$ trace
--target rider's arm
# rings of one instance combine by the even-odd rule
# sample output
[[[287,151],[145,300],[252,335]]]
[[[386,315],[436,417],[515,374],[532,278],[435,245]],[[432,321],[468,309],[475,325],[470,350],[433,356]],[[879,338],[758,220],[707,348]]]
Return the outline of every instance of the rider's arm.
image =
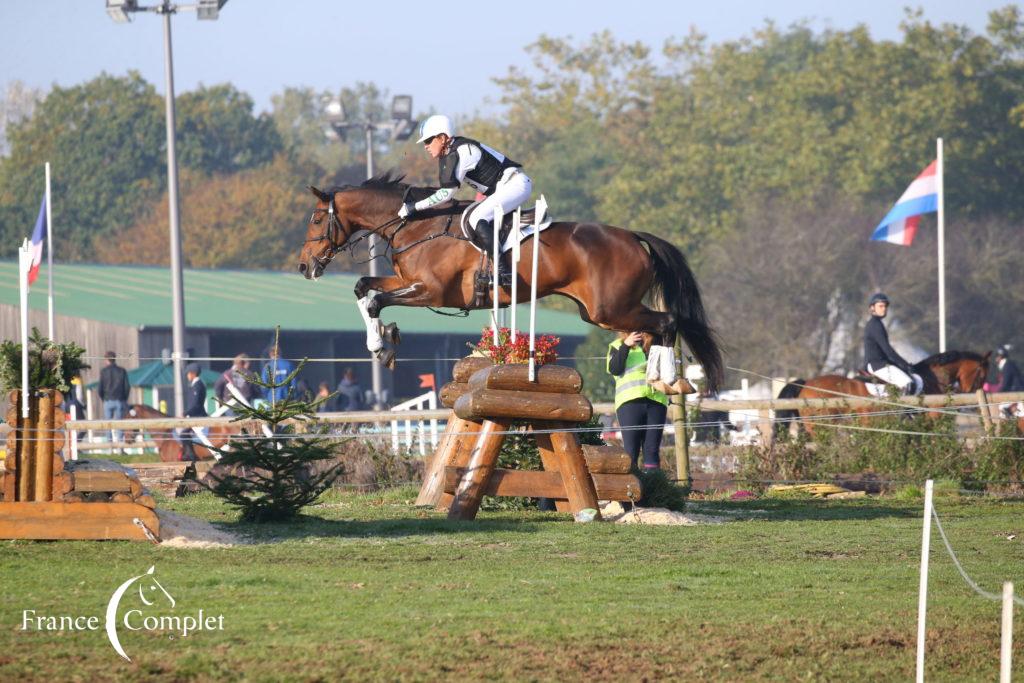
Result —
[[[875,336],[875,340],[883,354],[889,363],[908,373],[912,371],[911,364],[902,357],[891,345],[888,339],[888,335],[883,331]]]
[[[607,369],[609,373],[614,376],[619,376],[623,375],[626,369],[626,361],[631,348],[622,343],[618,348],[612,349],[610,347],[607,362]]]
[[[464,144],[440,158],[439,182],[440,187],[437,191],[428,197],[414,204],[414,211],[421,211],[451,200],[457,190],[465,179],[466,174],[477,165],[481,157],[481,151],[476,145]]]

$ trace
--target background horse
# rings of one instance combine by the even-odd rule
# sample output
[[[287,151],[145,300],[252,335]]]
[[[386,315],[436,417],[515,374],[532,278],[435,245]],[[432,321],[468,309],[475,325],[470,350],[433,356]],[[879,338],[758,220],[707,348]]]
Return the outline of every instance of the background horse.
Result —
[[[161,429],[148,432],[157,444],[160,460],[164,462],[176,462],[182,460],[182,446],[172,435],[172,429]],[[214,448],[221,447],[228,443],[232,435],[237,435],[242,432],[241,428],[236,426],[212,426],[206,428],[206,437]],[[134,404],[129,406],[128,417],[144,420],[149,419],[166,418],[170,416],[154,408],[141,404]],[[198,440],[194,440],[194,451],[199,460],[214,460],[214,454]],[[139,431],[146,431],[144,424]]]
[[[924,383],[923,394],[942,394],[952,391],[958,393],[969,393],[981,388],[987,375],[990,353],[980,354],[968,351],[948,351],[933,355],[913,365],[913,372],[921,376]],[[817,377],[807,380],[799,379],[785,385],[777,398],[822,398],[871,397],[864,380],[832,374]],[[785,409],[776,411],[776,420],[792,420],[814,416],[843,414],[853,412],[864,414],[872,412],[875,408],[869,407],[852,409],[838,408],[804,408],[797,410]],[[812,421],[798,423],[813,433]]]
[[[645,332],[659,336],[664,344],[671,345],[679,333],[704,370],[711,391],[717,390],[723,375],[723,364],[716,337],[708,325],[698,285],[681,251],[655,235],[594,223],[556,222],[540,234],[537,297],[561,294],[576,302],[583,320],[609,330]],[[461,236],[459,225],[466,201],[418,213],[405,222],[395,217],[410,187],[386,174],[355,186],[336,188],[327,192],[311,188],[318,201],[311,215],[297,268],[308,279],[317,279],[337,253],[359,242],[368,232],[378,235],[387,246],[395,276],[360,278],[354,292],[367,318],[368,336],[376,333],[380,311],[387,306],[442,307],[459,309],[490,308],[489,296],[475,302],[474,281],[482,262],[480,252]],[[519,279],[518,302],[528,301],[533,239],[522,242],[522,257],[515,274]],[[394,351],[370,348],[384,363],[393,363]],[[401,338],[393,324],[384,329],[393,345]],[[499,295],[500,306],[510,305],[510,292],[504,288]]]

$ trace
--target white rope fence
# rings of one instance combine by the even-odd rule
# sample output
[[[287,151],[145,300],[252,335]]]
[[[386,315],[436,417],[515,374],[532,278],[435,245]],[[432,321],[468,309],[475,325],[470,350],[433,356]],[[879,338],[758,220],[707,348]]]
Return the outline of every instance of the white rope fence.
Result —
[[[1016,604],[1024,607],[1024,600],[1015,596],[1012,582],[1004,582],[1001,595],[984,590],[964,569],[955,553],[943,528],[933,503],[934,480],[926,481],[922,535],[922,548],[918,607],[916,679],[917,683],[923,683],[925,666],[927,597],[930,551],[931,523],[933,519],[946,548],[958,572],[971,589],[984,599],[1002,602],[1000,650],[1000,683],[1010,683],[1011,675],[1013,605]]]

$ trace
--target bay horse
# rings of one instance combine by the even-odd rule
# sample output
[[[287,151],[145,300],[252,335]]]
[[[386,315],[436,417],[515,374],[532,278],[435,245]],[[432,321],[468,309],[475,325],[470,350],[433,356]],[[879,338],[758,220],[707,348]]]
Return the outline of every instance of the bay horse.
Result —
[[[968,351],[948,351],[930,356],[912,366],[913,372],[921,377],[924,383],[922,394],[944,394],[950,391],[968,393],[976,391],[982,387],[988,372],[990,352],[984,354]],[[799,379],[785,385],[777,398],[812,398],[875,397],[867,390],[865,380],[861,378],[848,378],[842,375],[830,374],[806,380]],[[791,420],[813,416],[846,414],[852,411],[863,414],[873,412],[873,407],[850,409],[840,408],[809,408],[776,410],[776,420]],[[813,421],[805,420],[798,423],[813,434]]]
[[[463,201],[417,213],[405,221],[395,217],[411,188],[387,172],[356,186],[337,187],[327,191],[309,187],[316,199],[299,256],[298,270],[308,279],[317,279],[337,253],[353,246],[369,234],[375,234],[384,242],[396,275],[385,277],[361,277],[353,290],[368,327],[368,349],[389,367],[394,361],[394,351],[369,342],[380,328],[394,345],[400,341],[395,325],[380,327],[380,310],[392,305],[470,310],[491,308],[490,293],[480,301],[474,294],[474,281],[482,263],[481,253],[460,233],[460,217],[469,203]],[[577,303],[583,321],[614,331],[639,331],[657,336],[663,344],[672,345],[679,334],[703,368],[711,391],[718,389],[723,377],[723,363],[718,342],[707,320],[698,284],[682,253],[675,246],[651,234],[590,222],[555,222],[540,233],[537,298],[559,294]],[[516,276],[519,280],[517,303],[529,301],[533,239],[523,242]],[[501,289],[498,305],[510,305],[510,291]]]
[[[149,431],[151,438],[157,442],[159,457],[162,462],[177,462],[182,460],[182,445],[171,434],[171,429],[160,429],[153,431]],[[242,433],[241,427],[232,426],[212,426],[206,428],[206,438],[214,448],[222,447],[230,441],[230,437]],[[128,417],[142,420],[164,418],[170,417],[159,410],[143,404],[134,404],[129,406]],[[213,460],[215,456],[211,450],[196,440],[194,444],[194,450],[198,460]],[[138,431],[148,431],[143,424]]]

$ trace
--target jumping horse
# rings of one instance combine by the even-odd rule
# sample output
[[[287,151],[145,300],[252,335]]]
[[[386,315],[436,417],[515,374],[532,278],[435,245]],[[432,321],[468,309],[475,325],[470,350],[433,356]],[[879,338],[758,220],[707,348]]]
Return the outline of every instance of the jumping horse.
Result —
[[[948,351],[930,356],[912,366],[913,372],[921,377],[924,383],[923,394],[944,394],[950,391],[968,393],[976,391],[982,387],[988,372],[990,353],[980,354],[969,351]],[[873,397],[866,385],[869,378],[865,376],[850,378],[840,375],[831,374],[817,377],[807,380],[799,379],[787,384],[780,393],[778,398],[820,398]],[[807,408],[798,410],[776,410],[776,420],[793,420],[798,417],[803,418],[814,416],[843,414],[850,411],[843,408]],[[802,421],[800,425],[813,433],[812,421]],[[853,409],[862,414],[872,412],[872,407]]]
[[[297,268],[308,279],[317,279],[337,253],[353,247],[372,233],[383,241],[395,273],[392,277],[361,277],[353,290],[368,327],[368,349],[389,367],[394,361],[394,352],[370,341],[381,333],[394,345],[401,340],[395,325],[380,326],[380,311],[391,305],[469,310],[491,307],[493,302],[476,295],[474,284],[482,264],[480,252],[459,233],[459,219],[469,202],[459,202],[417,214],[404,221],[395,216],[411,188],[386,172],[357,186],[336,187],[328,191],[310,188],[318,203],[311,213]],[[590,222],[555,222],[540,233],[537,298],[559,294],[577,303],[582,320],[608,330],[650,333],[669,345],[680,335],[703,368],[711,391],[716,390],[723,379],[723,362],[716,337],[708,323],[697,282],[682,253],[670,243],[651,234]],[[517,303],[528,301],[533,239],[522,243],[522,257],[514,274],[519,280]],[[510,305],[510,292],[504,288],[499,295],[499,306]]]

